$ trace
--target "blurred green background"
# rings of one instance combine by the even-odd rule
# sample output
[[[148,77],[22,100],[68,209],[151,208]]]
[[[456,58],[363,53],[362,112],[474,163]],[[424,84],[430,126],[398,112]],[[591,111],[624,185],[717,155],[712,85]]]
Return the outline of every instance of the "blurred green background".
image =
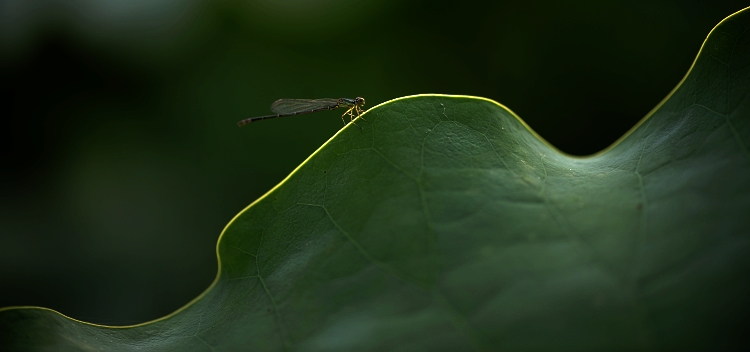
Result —
[[[0,0],[0,69],[3,104],[2,173],[0,177],[0,305],[36,305],[52,308],[75,318],[103,324],[130,324],[158,318],[189,302],[210,284],[216,273],[215,243],[221,230],[234,215],[279,182],[343,125],[336,112],[272,120],[237,129],[235,122],[249,116],[267,114],[270,103],[279,98],[366,97],[368,107],[401,96],[423,93],[467,94],[491,98],[509,107],[552,144],[570,154],[589,155],[611,144],[665,97],[686,73],[707,34],[721,19],[749,5],[749,1],[673,0],[649,1],[475,1],[335,0],[237,1],[185,0]]]

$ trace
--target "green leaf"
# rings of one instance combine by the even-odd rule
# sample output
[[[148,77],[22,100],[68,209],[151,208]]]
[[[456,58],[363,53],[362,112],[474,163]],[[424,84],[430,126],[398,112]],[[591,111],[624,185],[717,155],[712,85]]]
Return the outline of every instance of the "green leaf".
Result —
[[[128,327],[105,327],[75,321],[46,308],[18,307],[0,310],[0,350],[143,350],[158,351],[303,350],[543,350],[721,349],[748,345],[740,325],[748,315],[750,252],[750,68],[750,13],[746,10],[727,18],[712,31],[689,73],[671,95],[629,133],[607,150],[586,158],[567,156],[547,144],[507,108],[487,99],[459,96],[427,95],[399,98],[371,109],[356,125],[343,129],[274,189],[239,214],[224,230],[217,246],[220,268],[215,282],[205,293],[174,314],[152,322]]]

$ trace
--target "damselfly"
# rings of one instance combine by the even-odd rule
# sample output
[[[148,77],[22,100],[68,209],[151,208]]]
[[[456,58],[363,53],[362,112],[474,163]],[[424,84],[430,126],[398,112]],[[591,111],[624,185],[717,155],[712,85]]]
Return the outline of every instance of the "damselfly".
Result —
[[[347,108],[347,110],[341,117],[345,124],[344,116],[349,114],[352,124],[355,117],[359,117],[363,112],[361,107],[365,105],[365,99],[361,97],[353,99],[346,98],[332,99],[280,99],[276,101],[271,105],[271,111],[277,115],[272,115],[248,118],[238,122],[238,126],[242,126],[252,122],[267,119],[311,113],[342,108]]]

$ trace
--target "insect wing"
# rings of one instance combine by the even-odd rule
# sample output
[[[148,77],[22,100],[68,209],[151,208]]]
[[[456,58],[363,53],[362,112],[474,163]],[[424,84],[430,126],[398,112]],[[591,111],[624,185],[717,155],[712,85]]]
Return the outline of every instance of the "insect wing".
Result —
[[[334,107],[338,104],[338,99],[329,99],[280,99],[274,102],[271,106],[271,110],[273,113],[281,115],[286,114],[290,114],[321,109],[329,107]]]

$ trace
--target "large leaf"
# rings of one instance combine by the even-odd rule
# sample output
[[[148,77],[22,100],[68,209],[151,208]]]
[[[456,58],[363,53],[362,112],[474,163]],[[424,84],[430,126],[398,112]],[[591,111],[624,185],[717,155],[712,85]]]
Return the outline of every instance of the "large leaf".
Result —
[[[113,328],[82,323],[45,308],[9,308],[0,312],[1,350],[162,350],[185,351],[267,350],[336,350],[651,349],[660,350],[724,348],[748,344],[739,327],[748,315],[750,252],[750,37],[750,13],[743,11],[728,18],[712,31],[689,74],[666,100],[620,141],[598,155],[582,158],[567,156],[549,146],[508,109],[489,100],[471,97],[427,95],[396,99],[369,110],[357,127],[349,125],[323,146],[276,188],[244,210],[224,230],[217,246],[220,268],[215,282],[203,295],[168,317],[136,326]]]

